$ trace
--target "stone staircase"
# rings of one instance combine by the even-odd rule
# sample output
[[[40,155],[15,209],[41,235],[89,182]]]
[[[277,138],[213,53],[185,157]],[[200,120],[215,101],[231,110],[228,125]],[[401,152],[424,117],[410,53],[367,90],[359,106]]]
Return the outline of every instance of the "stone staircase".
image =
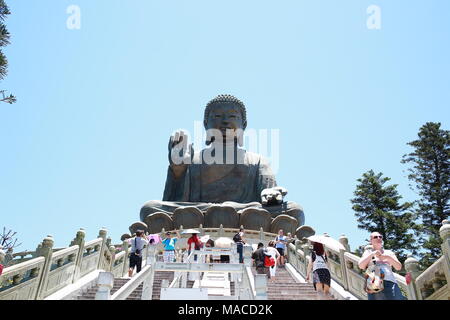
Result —
[[[158,271],[156,271],[154,275],[153,289],[152,294],[152,300],[160,300],[161,289],[162,281],[164,280],[168,280],[169,286],[172,281],[173,281],[174,277],[174,272]]]
[[[268,280],[268,300],[335,300],[335,298],[331,296],[325,296],[315,291],[313,285],[310,283],[300,283],[293,277],[289,273],[284,267],[282,268],[278,267],[274,283]],[[161,288],[163,280],[167,280],[170,285],[174,278],[174,272],[157,271],[154,276],[152,300],[160,300]],[[81,295],[77,297],[77,300],[94,300],[99,286],[94,286]],[[111,291],[111,296],[130,280],[129,278],[115,278],[113,287]],[[126,300],[140,300],[141,298],[143,285],[141,284]],[[229,281],[231,297],[235,294],[235,282]],[[195,281],[187,280],[187,288],[193,288],[195,284]],[[253,274],[257,274],[255,268],[252,269]]]
[[[168,280],[169,284],[173,281],[174,277],[174,272],[164,272],[159,271],[155,272],[153,285],[152,300],[160,300],[161,286],[163,280]],[[98,289],[98,284],[89,289],[81,295],[77,297],[77,300],[94,300],[96,293]],[[131,279],[127,278],[115,278],[114,281],[113,287],[111,291],[111,296],[116,292]],[[142,292],[143,288],[143,284],[142,284],[136,288],[136,289],[126,300],[141,300]],[[193,280],[190,287],[192,288]],[[189,288],[189,281],[188,286]]]
[[[271,282],[268,278],[267,286],[268,284],[268,300],[336,300],[331,296],[325,296],[315,291],[312,283],[300,283],[289,274],[285,267],[278,267],[276,273],[275,281]],[[252,268],[253,273],[256,274],[255,268]]]
[[[95,296],[98,289],[98,285],[96,285],[89,289],[80,296],[77,297],[77,300],[95,300]],[[113,287],[111,291],[111,295],[112,295],[116,292],[131,279],[127,278],[115,278],[114,281]],[[126,299],[129,300],[139,300],[141,299],[142,291],[142,284]]]

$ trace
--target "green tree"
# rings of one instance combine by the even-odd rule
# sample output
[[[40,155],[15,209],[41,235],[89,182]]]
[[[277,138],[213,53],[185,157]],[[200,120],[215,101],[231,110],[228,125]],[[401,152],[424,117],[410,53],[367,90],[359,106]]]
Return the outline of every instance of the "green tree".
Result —
[[[421,253],[421,263],[423,267],[427,267],[437,260],[441,255],[441,247],[442,241],[439,235],[439,229],[443,220],[448,218],[449,214],[450,184],[450,131],[441,129],[441,123],[428,122],[420,128],[418,135],[418,139],[408,143],[414,150],[410,153],[403,156],[402,163],[408,163],[412,165],[408,170],[408,178],[412,183],[411,188],[417,192],[420,197],[416,211],[416,213],[422,222],[420,242],[424,249]]]
[[[1,48],[6,46],[10,44],[10,34],[5,26],[4,22],[6,18],[10,13],[9,9],[7,5],[4,0],[0,0],[0,80],[3,80],[7,74],[8,68],[8,61],[6,57]],[[16,97],[11,94],[9,96],[5,94],[5,90],[0,90],[1,95],[0,98],[0,102],[4,102],[12,104],[16,102]]]
[[[373,169],[363,174],[362,178],[356,180],[359,182],[354,193],[355,197],[351,201],[353,209],[358,222],[358,228],[365,230],[371,233],[377,231],[383,236],[384,246],[389,249],[394,251],[402,263],[406,260],[408,253],[416,253],[417,246],[415,241],[416,227],[414,214],[409,210],[413,208],[414,204],[409,202],[400,203],[401,197],[398,193],[396,184],[390,185],[385,185],[391,178],[383,177],[382,173],[375,174]]]

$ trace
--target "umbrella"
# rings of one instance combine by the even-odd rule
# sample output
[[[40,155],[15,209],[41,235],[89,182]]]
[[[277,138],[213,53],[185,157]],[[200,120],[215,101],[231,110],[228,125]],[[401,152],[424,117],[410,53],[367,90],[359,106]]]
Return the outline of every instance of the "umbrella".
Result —
[[[327,234],[323,234],[325,235],[315,235],[305,238],[312,242],[317,242],[322,244],[331,249],[336,250],[334,251],[346,250],[346,248],[338,241],[332,238]]]
[[[200,234],[200,232],[194,229],[186,229],[188,230],[184,230],[183,229],[182,234]]]
[[[218,248],[231,248],[234,241],[231,239],[225,237],[221,237],[215,240],[215,247]]]
[[[200,238],[201,243],[202,242],[205,243],[210,239],[210,235],[206,235]]]
[[[151,236],[150,234],[147,238],[149,242],[152,238],[154,240],[153,244],[158,244],[161,240],[161,236],[160,238],[159,234],[151,234]]]

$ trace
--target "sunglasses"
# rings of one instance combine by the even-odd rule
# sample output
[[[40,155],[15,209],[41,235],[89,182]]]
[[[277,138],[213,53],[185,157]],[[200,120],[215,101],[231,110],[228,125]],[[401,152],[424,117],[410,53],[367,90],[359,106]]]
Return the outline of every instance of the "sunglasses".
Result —
[[[383,239],[383,236],[379,235],[381,236],[374,236],[371,238],[375,239],[380,238],[378,239]]]

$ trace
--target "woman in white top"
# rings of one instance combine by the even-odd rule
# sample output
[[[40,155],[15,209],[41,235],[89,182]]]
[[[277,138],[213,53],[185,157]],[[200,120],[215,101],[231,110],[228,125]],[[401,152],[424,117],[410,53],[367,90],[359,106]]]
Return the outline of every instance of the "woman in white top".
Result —
[[[328,261],[323,244],[317,242],[313,242],[313,248],[307,269],[307,275],[306,280],[309,281],[312,272],[313,277],[312,277],[314,288],[320,293],[329,294],[331,283],[331,275],[328,266]]]
[[[401,270],[402,266],[393,251],[383,249],[383,236],[377,232],[373,232],[370,236],[370,240],[373,250],[366,250],[361,258],[359,262],[359,268],[365,270],[370,263],[376,263],[380,268],[384,274],[383,284],[385,289],[378,293],[368,293],[368,300],[405,300],[405,298],[401,292],[396,280],[395,276],[392,271],[393,266],[397,271]]]
[[[275,261],[275,263],[273,266],[269,267],[270,275],[270,280],[268,280],[272,282],[275,281],[275,277],[277,264],[277,260],[280,256],[280,254],[276,248],[275,247],[275,241],[270,241],[268,244],[267,250],[267,254],[271,256]]]

